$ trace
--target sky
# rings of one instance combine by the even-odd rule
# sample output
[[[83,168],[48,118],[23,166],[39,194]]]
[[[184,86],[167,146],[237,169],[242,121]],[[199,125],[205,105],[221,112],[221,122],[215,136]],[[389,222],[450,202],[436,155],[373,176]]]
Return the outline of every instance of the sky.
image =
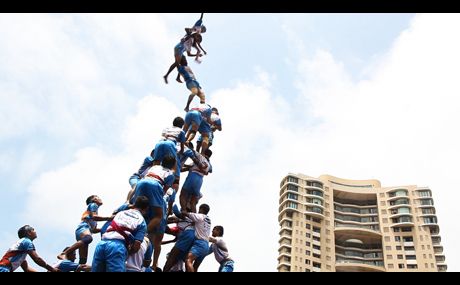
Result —
[[[212,148],[213,173],[204,179],[202,202],[209,204],[212,224],[224,226],[226,240],[237,271],[276,271],[279,227],[277,219],[280,180],[291,171],[316,177],[325,174],[352,180],[379,179],[383,187],[408,185],[429,186],[433,192],[448,271],[460,271],[460,249],[456,239],[460,231],[452,213],[458,213],[457,169],[460,158],[459,106],[460,42],[460,16],[453,14],[204,14],[204,23],[207,27],[202,46],[208,53],[199,64],[190,59],[189,63],[205,93],[208,102],[220,110],[224,131],[217,133]],[[0,234],[0,250],[4,251],[17,240],[17,229],[26,223],[36,227],[38,238],[34,241],[38,254],[52,264],[61,250],[74,242],[74,231],[85,208],[85,199],[92,194],[100,195],[104,203],[99,210],[100,215],[108,215],[121,204],[129,189],[128,178],[137,169],[159,139],[163,128],[171,125],[174,117],[181,116],[189,93],[185,86],[174,81],[175,73],[170,74],[170,84],[165,84],[162,77],[173,61],[173,49],[184,33],[184,27],[192,26],[200,14],[0,14],[0,175],[0,216],[4,217]],[[217,271],[218,264],[211,255],[202,263],[201,271]],[[169,246],[163,246],[160,262],[162,266]],[[98,240],[97,235],[90,247],[90,258]]]

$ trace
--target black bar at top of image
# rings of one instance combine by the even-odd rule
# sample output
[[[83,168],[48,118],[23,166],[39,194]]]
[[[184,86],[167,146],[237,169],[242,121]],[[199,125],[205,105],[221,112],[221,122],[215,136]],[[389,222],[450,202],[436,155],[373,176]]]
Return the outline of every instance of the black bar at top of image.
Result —
[[[460,11],[454,1],[440,0],[433,2],[418,0],[303,0],[257,0],[249,1],[237,0],[223,1],[219,0],[185,1],[158,0],[150,1],[146,0],[142,1],[136,0],[127,1],[119,0],[115,1],[87,0],[43,0],[41,1],[29,1],[25,3],[18,1],[4,1],[0,7],[0,12],[37,12],[66,13],[111,12],[122,13],[133,12],[140,13],[144,12],[161,13],[196,13],[200,12],[213,13],[333,13],[372,13],[391,12],[410,13],[433,12],[449,12]]]

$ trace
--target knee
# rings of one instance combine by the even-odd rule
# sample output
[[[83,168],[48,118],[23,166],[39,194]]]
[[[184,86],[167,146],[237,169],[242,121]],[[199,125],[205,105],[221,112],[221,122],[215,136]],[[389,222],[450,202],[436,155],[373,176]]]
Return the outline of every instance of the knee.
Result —
[[[87,235],[85,236],[80,240],[84,243],[82,244],[89,245],[93,240],[93,239],[91,235]]]

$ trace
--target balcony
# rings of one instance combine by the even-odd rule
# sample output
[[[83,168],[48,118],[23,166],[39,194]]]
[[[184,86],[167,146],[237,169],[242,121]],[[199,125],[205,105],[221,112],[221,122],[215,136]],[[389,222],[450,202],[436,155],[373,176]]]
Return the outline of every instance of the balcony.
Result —
[[[367,235],[377,236],[381,238],[382,234],[381,233],[378,226],[367,226],[363,225],[347,224],[343,224],[335,222],[335,232],[338,233],[350,234]]]
[[[372,262],[347,259],[339,259],[336,255],[336,264],[335,264],[337,273],[338,272],[386,272],[383,261]]]
[[[439,272],[446,272],[447,270],[447,265],[439,265],[438,263],[437,267]]]

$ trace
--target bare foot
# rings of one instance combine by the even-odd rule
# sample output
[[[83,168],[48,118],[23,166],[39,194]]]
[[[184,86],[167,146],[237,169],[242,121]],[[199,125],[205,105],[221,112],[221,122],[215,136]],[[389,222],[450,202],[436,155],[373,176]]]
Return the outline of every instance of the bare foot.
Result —
[[[179,79],[181,78],[176,78],[176,81],[180,83],[184,83]]]
[[[165,76],[167,75],[163,76],[165,83],[168,84],[167,76]]]

